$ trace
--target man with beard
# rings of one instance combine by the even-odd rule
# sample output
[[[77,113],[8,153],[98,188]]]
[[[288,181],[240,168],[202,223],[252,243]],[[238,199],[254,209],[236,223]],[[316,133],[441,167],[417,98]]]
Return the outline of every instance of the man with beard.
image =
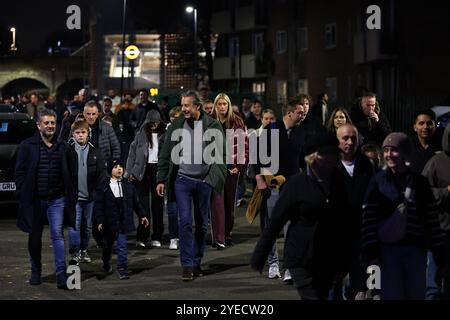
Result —
[[[66,260],[63,227],[64,223],[75,227],[75,214],[76,188],[72,174],[75,170],[71,168],[67,156],[67,143],[63,141],[57,141],[55,135],[57,118],[55,111],[44,109],[37,114],[37,126],[39,131],[32,137],[22,142],[19,148],[15,171],[15,181],[20,201],[17,224],[20,229],[29,234],[28,244],[31,266],[31,276],[29,280],[29,285],[41,285],[42,264],[41,259],[43,226],[47,216],[49,224],[55,263],[57,287],[61,289],[67,289]]]

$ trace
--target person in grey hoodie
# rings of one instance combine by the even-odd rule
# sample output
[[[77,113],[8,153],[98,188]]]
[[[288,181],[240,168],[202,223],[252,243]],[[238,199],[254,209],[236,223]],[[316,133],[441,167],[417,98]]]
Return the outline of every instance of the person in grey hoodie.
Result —
[[[156,177],[159,152],[159,148],[162,144],[161,137],[165,131],[165,124],[161,121],[160,112],[151,109],[147,114],[144,122],[130,146],[126,167],[125,177],[134,183],[139,198],[147,216],[149,216],[150,211],[149,202],[151,194],[151,205],[152,223],[153,229],[151,246],[160,247],[164,230],[163,219],[164,200],[156,194]],[[149,228],[146,228],[142,225],[138,225],[136,237],[136,246],[145,247],[149,237]]]
[[[442,139],[442,152],[432,157],[426,164],[422,174],[428,179],[440,210],[439,215],[440,224],[446,235],[446,259],[448,267],[450,260],[450,125],[446,126]],[[428,273],[427,280],[427,298],[431,299],[439,297],[439,291],[443,290],[443,298],[447,300],[450,299],[450,273],[448,269],[442,274],[437,274],[436,267],[431,255],[429,255]],[[436,284],[437,281],[441,284]]]
[[[106,178],[106,172],[105,165],[100,150],[95,148],[88,140],[89,130],[89,125],[87,121],[83,120],[77,120],[72,124],[71,129],[72,137],[69,141],[69,160],[76,169],[77,183],[77,195],[75,228],[69,227],[68,231],[69,235],[69,253],[73,255],[69,263],[77,265],[81,262],[92,262],[87,252],[88,244],[92,227],[92,215],[94,203],[93,198],[94,189]]]

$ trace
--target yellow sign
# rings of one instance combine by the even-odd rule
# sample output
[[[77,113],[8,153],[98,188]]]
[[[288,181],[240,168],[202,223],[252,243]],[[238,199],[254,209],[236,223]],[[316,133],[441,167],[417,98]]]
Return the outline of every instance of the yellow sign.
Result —
[[[125,50],[125,54],[126,56],[129,60],[133,60],[137,58],[139,56],[140,52],[140,51],[137,46],[133,45],[129,45]]]
[[[157,96],[158,94],[158,88],[151,88],[150,91],[150,95],[153,96]]]

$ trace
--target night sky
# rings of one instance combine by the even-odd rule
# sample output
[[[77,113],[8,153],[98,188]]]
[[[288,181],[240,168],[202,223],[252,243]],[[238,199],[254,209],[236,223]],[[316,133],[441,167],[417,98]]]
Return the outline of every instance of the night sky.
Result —
[[[102,7],[102,20],[107,28],[113,32],[120,32],[122,27],[122,12],[123,0],[65,0],[51,1],[47,0],[31,2],[20,0],[2,2],[2,7],[0,11],[0,40],[9,47],[12,40],[10,29],[13,25],[16,29],[16,45],[22,54],[44,53],[51,41],[55,42],[59,37],[65,39],[74,46],[82,45],[83,41],[83,33],[79,30],[67,30],[66,21],[69,16],[66,12],[66,8],[73,4],[80,6],[81,12],[82,26],[87,27],[89,16],[89,4],[95,2],[97,6]],[[163,28],[171,24],[182,22],[188,18],[183,14],[185,5],[193,2],[188,0],[166,0],[162,1],[146,0],[128,0],[129,14],[133,16],[137,28],[141,30],[155,30]]]

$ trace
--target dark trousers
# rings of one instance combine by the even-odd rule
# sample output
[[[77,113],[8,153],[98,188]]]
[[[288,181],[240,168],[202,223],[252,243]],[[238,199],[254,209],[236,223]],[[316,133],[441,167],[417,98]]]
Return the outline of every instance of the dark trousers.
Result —
[[[161,241],[164,230],[163,220],[164,198],[157,195],[156,190],[156,182],[157,164],[147,164],[145,173],[142,181],[135,181],[134,185],[141,203],[145,210],[146,215],[150,220],[150,212],[151,212],[152,228],[153,231],[151,239],[154,240]],[[146,228],[141,224],[138,225],[136,236],[137,241],[147,242],[150,235],[150,228]],[[150,210],[150,198],[151,200],[151,211]]]
[[[320,272],[317,269],[312,267],[308,268],[300,267],[290,267],[289,270],[291,274],[295,286],[302,300],[327,300],[329,292],[332,286],[332,275],[329,270]]]
[[[105,268],[111,265],[112,248],[113,248],[114,241],[117,241],[116,247],[117,257],[117,270],[127,270],[127,237],[125,233],[119,232],[110,232],[108,231],[104,233],[103,238],[104,243],[102,253],[102,260]]]

